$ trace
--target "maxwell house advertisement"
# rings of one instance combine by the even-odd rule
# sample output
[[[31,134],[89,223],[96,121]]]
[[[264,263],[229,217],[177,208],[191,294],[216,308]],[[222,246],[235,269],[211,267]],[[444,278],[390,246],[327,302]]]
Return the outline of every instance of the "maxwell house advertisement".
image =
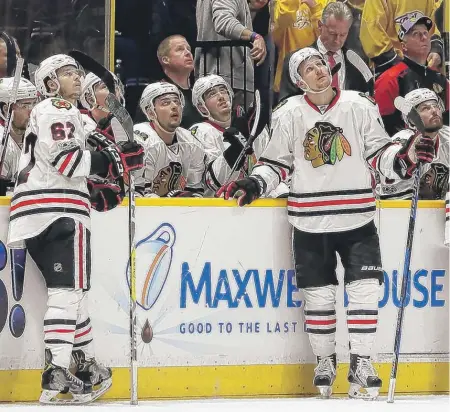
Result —
[[[139,366],[183,366],[312,363],[314,359],[304,327],[302,291],[297,290],[291,252],[291,232],[284,207],[136,207],[137,266],[136,271],[138,347]],[[401,353],[413,359],[433,359],[449,352],[448,250],[443,243],[444,208],[427,209],[419,208],[407,294]],[[90,313],[98,359],[111,367],[129,367],[130,315],[127,207],[121,207],[107,213],[92,213],[92,287],[89,297]],[[43,364],[43,317],[46,310],[46,288],[34,263],[24,251],[12,252],[0,243],[0,345],[2,349],[0,369],[40,369]],[[392,350],[397,312],[399,305],[408,216],[408,209],[384,209],[377,215],[384,270],[384,282],[380,289],[379,304],[380,308],[375,360],[385,361]],[[340,284],[337,295],[337,355],[345,359],[348,343],[345,309],[347,302],[344,287]],[[0,237],[5,241],[7,228],[7,207],[0,209]],[[338,278],[342,279],[344,269],[338,264]]]

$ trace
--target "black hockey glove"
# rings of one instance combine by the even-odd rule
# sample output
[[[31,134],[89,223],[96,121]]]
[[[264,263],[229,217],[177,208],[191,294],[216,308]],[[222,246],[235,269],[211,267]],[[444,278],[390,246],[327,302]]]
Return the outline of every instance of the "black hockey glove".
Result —
[[[431,163],[435,156],[435,144],[431,138],[427,136],[423,136],[419,134],[415,134],[409,138],[409,139],[397,153],[394,163],[394,171],[403,179],[407,179],[411,178],[419,162],[424,163]]]
[[[103,212],[111,210],[122,203],[122,201],[125,195],[124,188],[116,184],[93,180],[88,179],[87,183],[90,194],[91,203],[92,207],[99,212]]]
[[[115,179],[129,173],[130,172],[141,169],[144,165],[144,149],[138,142],[121,141],[116,144],[106,147],[100,152],[108,158],[109,164],[108,175]]]
[[[224,200],[229,200],[230,198],[234,198],[237,193],[238,198],[237,200],[239,206],[244,206],[252,202],[261,196],[264,191],[265,186],[265,182],[261,178],[257,177],[250,176],[250,177],[235,181],[221,187],[216,193],[216,197],[221,197],[223,194]]]
[[[232,168],[237,160],[245,145],[248,140],[235,128],[231,127],[226,129],[223,133],[224,142],[231,144],[223,153],[225,159],[228,165]],[[239,170],[244,165],[245,161],[245,156],[243,156],[240,162],[237,166],[236,170]],[[250,148],[246,154],[252,154],[253,150]]]
[[[111,140],[107,137],[101,133],[97,131],[93,131],[87,138],[87,143],[91,150],[96,151],[101,151],[101,150],[114,144],[114,141]]]

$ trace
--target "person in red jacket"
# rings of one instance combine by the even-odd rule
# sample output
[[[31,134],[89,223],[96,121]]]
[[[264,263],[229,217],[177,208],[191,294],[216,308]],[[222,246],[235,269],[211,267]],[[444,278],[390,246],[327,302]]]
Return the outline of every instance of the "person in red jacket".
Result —
[[[404,60],[387,70],[378,77],[375,83],[375,92],[374,97],[379,107],[386,130],[391,136],[404,128],[404,124],[400,112],[394,107],[394,101],[397,96],[405,96],[408,92],[420,88],[427,88],[435,92],[445,104],[446,113],[444,115],[448,126],[448,82],[445,76],[427,66],[427,59],[431,49],[431,38],[430,31],[432,27],[432,20],[418,11],[409,13],[401,25],[398,34],[404,54]]]

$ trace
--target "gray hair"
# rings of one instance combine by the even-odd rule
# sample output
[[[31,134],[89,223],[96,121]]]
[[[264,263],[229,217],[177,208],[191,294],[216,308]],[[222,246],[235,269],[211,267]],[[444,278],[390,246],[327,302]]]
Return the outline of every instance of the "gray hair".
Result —
[[[350,9],[345,3],[341,2],[332,2],[327,5],[323,10],[321,20],[324,23],[326,23],[326,20],[332,16],[334,16],[338,20],[345,20],[353,22],[353,15]]]

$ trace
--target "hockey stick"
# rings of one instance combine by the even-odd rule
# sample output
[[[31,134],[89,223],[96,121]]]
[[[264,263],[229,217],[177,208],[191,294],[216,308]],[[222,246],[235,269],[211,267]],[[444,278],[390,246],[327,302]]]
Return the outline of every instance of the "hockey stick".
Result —
[[[136,253],[135,230],[135,186],[133,173],[128,173],[128,194],[129,200],[128,211],[129,233],[129,255],[130,285],[129,289],[130,295],[130,351],[131,379],[130,383],[131,389],[131,397],[130,401],[132,405],[137,405],[138,401],[138,383],[137,350],[136,285]],[[133,122],[130,115],[117,99],[115,93],[115,83],[112,74],[102,65],[87,55],[77,50],[74,50],[68,53],[76,60],[87,70],[92,72],[100,78],[105,84],[110,92],[105,101],[107,108],[115,116],[111,120],[111,124],[115,138],[117,132],[117,140],[125,140],[134,141],[133,126]]]
[[[352,50],[347,50],[346,55],[348,60],[362,75],[368,86],[370,95],[374,95],[374,75],[370,69],[364,61],[357,53]]]
[[[404,304],[407,293],[407,286],[410,280],[410,265],[412,250],[415,225],[420,184],[421,166],[420,163],[414,173],[413,190],[410,212],[404,261],[400,300],[400,306],[398,310],[397,321],[395,333],[394,350],[394,359],[393,359],[389,385],[387,403],[394,403],[394,397],[397,374],[399,358],[401,339],[404,311]],[[419,132],[423,133],[425,129],[424,125],[417,110],[408,102],[402,97],[397,97],[394,102],[395,107],[400,111],[407,116],[410,121],[414,124]]]
[[[259,125],[261,113],[261,102],[259,90],[255,90],[255,116],[253,125],[250,134],[249,138],[246,143],[234,164],[229,175],[228,176],[224,184],[228,184],[230,181],[232,176],[235,172],[237,170],[238,166],[247,152],[252,146],[258,135],[257,132],[259,128]]]
[[[12,89],[9,96],[7,108],[7,112],[4,126],[4,130],[1,142],[1,150],[2,150],[0,158],[0,177],[2,176],[3,168],[6,154],[7,150],[7,145],[9,140],[11,127],[13,118],[13,112],[12,107],[14,103],[16,103],[24,62],[24,58],[17,58],[16,66],[15,69],[16,69],[14,77]]]

